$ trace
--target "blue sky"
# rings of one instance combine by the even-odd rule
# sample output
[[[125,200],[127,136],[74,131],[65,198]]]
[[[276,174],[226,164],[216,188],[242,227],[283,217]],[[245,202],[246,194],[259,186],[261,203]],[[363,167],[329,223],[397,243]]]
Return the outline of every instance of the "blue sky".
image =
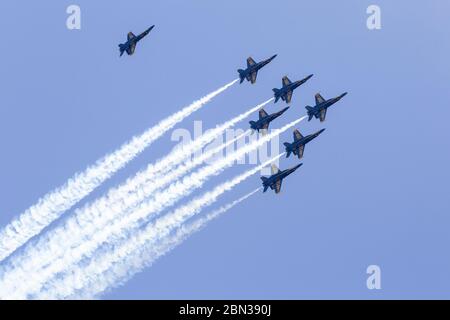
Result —
[[[448,191],[450,152],[448,126],[450,94],[447,87],[450,82],[448,2],[435,0],[413,4],[409,1],[237,1],[178,1],[66,1],[38,3],[31,1],[4,1],[0,4],[2,43],[1,75],[0,142],[3,149],[0,164],[0,226],[4,225],[51,189],[62,184],[74,174],[164,117],[237,77],[236,69],[243,67],[249,54],[258,60],[277,53],[278,57],[259,73],[257,84],[235,85],[177,127],[193,130],[193,120],[203,120],[203,128],[209,128],[269,98],[273,87],[279,87],[285,74],[295,81],[313,72],[315,77],[295,92],[290,109],[278,124],[293,120],[304,114],[304,106],[313,104],[316,91],[329,98],[348,90],[348,95],[328,112],[326,122],[303,123],[297,127],[306,134],[325,126],[326,132],[306,147],[303,167],[285,181],[281,195],[257,194],[214,222],[125,285],[107,294],[103,298],[369,298],[450,298],[449,209]],[[81,203],[90,201],[173,148],[170,132]],[[117,44],[124,41],[127,31],[140,32],[152,24],[157,25],[150,35],[139,45],[134,56],[119,58]],[[82,30],[67,30],[65,23],[67,6],[74,3],[81,7]],[[382,273],[382,290],[366,289],[366,267],[372,264],[380,265]],[[382,30],[371,31],[366,28],[366,9],[372,3],[381,7]],[[215,206],[232,200],[254,189],[261,182],[254,176],[221,199]],[[208,182],[207,189],[245,170],[248,166],[239,165]],[[297,164],[293,158],[281,160],[281,168]],[[283,104],[267,106],[267,111],[277,111]],[[281,136],[281,142],[293,139],[289,132]]]

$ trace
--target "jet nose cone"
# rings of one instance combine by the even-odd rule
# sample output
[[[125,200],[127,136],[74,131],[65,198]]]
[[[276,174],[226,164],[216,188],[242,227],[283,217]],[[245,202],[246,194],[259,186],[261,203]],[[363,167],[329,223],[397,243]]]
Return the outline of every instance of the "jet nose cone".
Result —
[[[277,54],[274,55],[269,59],[272,60],[277,57]]]
[[[314,74],[310,74],[307,78],[308,79],[312,78]]]
[[[325,128],[322,129],[317,133],[320,134],[325,131]]]
[[[342,98],[348,94],[348,92],[344,92],[344,93],[340,95],[340,98]]]
[[[294,167],[294,170],[296,170],[304,164],[302,163],[299,164]]]

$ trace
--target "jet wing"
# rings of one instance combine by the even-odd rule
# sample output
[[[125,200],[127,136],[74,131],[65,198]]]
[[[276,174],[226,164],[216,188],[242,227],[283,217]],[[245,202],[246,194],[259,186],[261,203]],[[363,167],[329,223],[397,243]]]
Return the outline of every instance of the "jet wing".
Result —
[[[320,122],[323,122],[325,120],[326,114],[327,109],[325,108],[321,110],[320,113]]]
[[[247,67],[249,67],[254,65],[257,63],[252,59],[254,58],[251,57],[247,58]]]
[[[269,115],[267,113],[264,109],[260,109],[259,112],[259,119],[261,119]]]
[[[291,101],[292,95],[293,94],[292,90],[291,90],[287,92],[286,95],[285,100],[288,105]]]
[[[127,39],[130,40],[136,37],[132,32],[129,32],[127,35]]]
[[[251,76],[250,80],[253,85],[256,81],[257,75],[257,71],[255,71],[251,73],[250,78]]]
[[[300,160],[303,156],[305,145],[302,145],[298,147],[297,150],[297,155]]]
[[[324,102],[325,102],[325,100],[318,92],[315,96],[316,105],[318,105]]]
[[[269,122],[267,122],[263,124],[262,128],[263,130],[267,130],[269,127]]]
[[[276,194],[280,193],[281,190],[282,180],[280,179],[276,181],[275,186],[275,192]]]
[[[284,76],[282,79],[282,85],[285,86],[286,86],[292,83],[287,76]]]
[[[126,50],[128,55],[132,55],[134,53],[136,45],[136,43],[131,43],[133,44],[130,44],[129,48]]]
[[[297,141],[303,138],[302,134],[298,131],[300,130],[295,129],[293,133],[294,141]]]
[[[279,171],[278,167],[274,164],[272,164],[271,167],[271,171],[272,175],[277,174]]]

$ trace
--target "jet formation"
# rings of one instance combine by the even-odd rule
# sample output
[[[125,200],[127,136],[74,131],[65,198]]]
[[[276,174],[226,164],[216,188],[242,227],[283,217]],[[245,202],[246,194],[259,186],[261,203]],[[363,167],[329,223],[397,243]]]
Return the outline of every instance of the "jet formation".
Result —
[[[286,158],[293,154],[299,159],[303,158],[305,146],[325,131],[325,128],[309,135],[303,136],[297,128],[293,133],[294,142],[284,142]],[[315,96],[315,107],[306,106],[308,121],[312,120],[313,116],[321,122],[325,121],[327,109],[334,104],[343,98],[348,93],[346,92],[336,97],[326,100],[318,93]],[[288,104],[292,103],[291,102],[294,90],[296,89],[313,77],[313,73],[300,80],[292,82],[286,75],[282,79],[282,87],[272,89],[274,97],[274,103],[278,102],[280,99]],[[274,165],[272,165],[272,175],[268,177],[261,177],[264,193],[269,188],[275,191],[276,194],[280,193],[282,181],[286,177],[297,170],[303,164],[301,163],[291,168],[281,171]],[[256,63],[250,56],[247,60],[247,69],[238,69],[240,83],[246,80],[254,84],[256,81],[257,74],[260,69],[272,61],[278,55],[274,55],[268,59]],[[268,129],[271,122],[282,115],[289,107],[285,108],[272,114],[268,114],[264,109],[259,110],[259,119],[256,121],[249,121],[252,132],[263,130],[263,134]]]
[[[147,36],[150,31],[154,28],[154,24],[152,26],[137,36],[136,36],[131,32],[130,31],[127,35],[127,40],[125,43],[119,44],[120,55],[121,57],[125,51],[128,55],[133,55],[134,52],[136,47],[137,43],[141,40],[146,36]]]
[[[284,142],[286,158],[293,154],[300,159],[304,158],[303,157],[306,144],[318,137],[326,129],[322,129],[310,135],[304,136],[296,128],[293,133],[294,142]],[[276,194],[280,193],[283,179],[297,170],[303,164],[301,163],[293,167],[281,171],[272,163],[272,175],[268,177],[261,177],[264,193],[270,187]],[[334,104],[343,98],[348,93],[346,92],[336,97],[326,100],[318,93],[315,96],[315,107],[306,106],[308,121],[311,121],[313,117],[319,118],[321,122],[325,121],[327,109]],[[292,82],[286,75],[282,79],[282,87],[272,89],[275,103],[280,99],[288,104],[291,103],[293,91],[313,77],[313,73],[300,80]],[[278,56],[276,54],[267,59],[257,62],[251,57],[247,58],[247,69],[238,69],[240,84],[246,80],[252,84],[256,83],[258,71],[268,64]],[[259,110],[259,117],[257,121],[248,121],[253,132],[260,132],[262,129],[264,134],[268,129],[271,122],[286,112],[289,108],[289,106],[277,112],[269,114],[263,109]],[[125,52],[129,55],[133,55],[138,42],[148,35],[154,27],[154,25],[149,28],[137,36],[129,32],[125,43],[119,44],[120,56]]]

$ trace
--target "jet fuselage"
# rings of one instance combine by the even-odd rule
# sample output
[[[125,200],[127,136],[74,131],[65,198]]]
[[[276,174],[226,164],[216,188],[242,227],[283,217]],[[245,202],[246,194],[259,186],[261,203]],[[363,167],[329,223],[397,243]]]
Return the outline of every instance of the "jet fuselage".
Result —
[[[320,135],[326,129],[322,129],[313,134],[308,135],[304,137],[289,144],[285,144],[286,148],[286,152],[292,152],[300,147],[305,145]]]
[[[295,81],[287,84],[283,84],[283,86],[279,89],[275,88],[273,89],[275,101],[275,104],[280,98],[290,104],[290,100],[294,90],[307,81],[314,75],[312,74],[301,80]]]
[[[243,69],[243,73],[241,73],[241,77],[244,78],[256,71],[258,71],[273,60],[277,55],[275,55],[271,57],[270,58],[257,63],[254,65],[247,67],[244,71]]]
[[[281,181],[289,175],[296,171],[301,165],[302,167],[302,163],[300,163],[300,164],[288,169],[277,172],[279,173],[274,174],[267,178],[263,179],[264,192],[266,191],[268,187],[270,187],[274,190],[274,186],[280,179]]]
[[[149,28],[137,36],[133,37],[128,39],[125,43],[119,44],[120,52],[121,57],[123,53],[126,52],[132,52],[128,54],[132,54],[134,52],[134,48],[138,42],[146,36],[154,27],[154,25]]]
[[[281,116],[285,111],[289,109],[289,107],[287,107],[277,112],[266,116],[256,121],[251,121],[249,122],[251,127],[251,129],[255,130],[259,132],[259,130],[264,129],[265,124],[268,127],[269,124],[275,119]]]
[[[324,101],[324,102],[317,104],[313,107],[307,107],[307,112],[309,117],[308,121],[310,121],[312,117],[319,118],[320,114],[322,111],[327,109],[347,95],[347,92],[344,92],[344,93],[334,98],[329,99]]]

